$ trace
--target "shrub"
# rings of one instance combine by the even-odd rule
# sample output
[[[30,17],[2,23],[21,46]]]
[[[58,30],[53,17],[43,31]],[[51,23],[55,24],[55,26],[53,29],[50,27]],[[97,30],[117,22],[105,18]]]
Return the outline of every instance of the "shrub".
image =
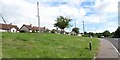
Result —
[[[50,33],[55,33],[55,29],[54,29],[50,31],[52,32]]]
[[[20,30],[20,33],[25,33],[25,31],[24,30]]]
[[[35,33],[35,31],[32,31],[32,33]]]

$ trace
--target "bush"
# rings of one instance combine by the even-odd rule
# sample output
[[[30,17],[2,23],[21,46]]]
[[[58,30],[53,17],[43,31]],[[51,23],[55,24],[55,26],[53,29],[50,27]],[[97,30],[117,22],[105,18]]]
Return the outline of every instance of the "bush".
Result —
[[[25,31],[23,30],[21,30],[20,33],[25,33]]]
[[[55,33],[55,29],[54,29],[50,31],[52,32],[50,33]]]
[[[32,31],[32,33],[35,33],[35,31]]]
[[[69,33],[70,32],[66,32],[64,33],[68,35]]]

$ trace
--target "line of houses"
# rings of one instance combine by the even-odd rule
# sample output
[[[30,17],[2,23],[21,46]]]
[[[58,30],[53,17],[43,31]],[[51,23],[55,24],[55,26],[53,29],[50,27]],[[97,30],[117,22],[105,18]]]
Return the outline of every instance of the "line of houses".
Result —
[[[23,24],[21,28],[18,28],[17,25],[7,24],[1,24],[0,22],[0,32],[39,32],[39,27],[35,26],[32,26],[32,24],[28,25]],[[43,32],[49,32],[50,30],[48,28],[44,27],[40,27],[40,31]]]
[[[9,24],[4,24],[0,23],[0,32],[11,32],[15,33],[16,32],[39,32],[39,28],[41,32],[49,32],[50,33],[51,32],[48,28],[44,27],[40,27],[40,28],[36,26],[32,26],[32,24],[28,25],[23,24],[21,28],[18,28],[17,25]],[[67,31],[67,35],[75,35],[75,32],[68,32]],[[55,33],[60,34],[61,32],[61,31],[57,29],[56,28]],[[78,36],[81,36],[83,34],[78,34]],[[66,32],[64,33],[65,35],[66,33]]]

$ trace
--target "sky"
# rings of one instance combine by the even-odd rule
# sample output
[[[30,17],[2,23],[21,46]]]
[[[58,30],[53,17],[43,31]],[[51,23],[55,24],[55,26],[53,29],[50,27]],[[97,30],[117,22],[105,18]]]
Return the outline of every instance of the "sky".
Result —
[[[71,27],[64,29],[69,32],[70,31],[75,27],[75,23],[76,23],[76,27],[78,27],[80,32],[83,32],[83,20],[85,24],[85,31],[90,32],[104,32],[106,30],[110,30],[108,31],[113,32],[117,29],[118,25],[118,4],[119,0],[13,0],[0,0],[0,12],[1,14],[4,18],[8,24],[11,23],[18,26],[19,28],[24,24],[28,25],[32,24],[34,26],[38,26],[37,13],[37,2],[39,2],[40,24],[41,28],[42,27],[46,26],[45,27],[50,29],[55,29],[54,24],[57,17],[60,16],[68,17],[72,19],[70,23],[71,25]],[[4,23],[4,22],[1,17],[0,19],[0,23]]]

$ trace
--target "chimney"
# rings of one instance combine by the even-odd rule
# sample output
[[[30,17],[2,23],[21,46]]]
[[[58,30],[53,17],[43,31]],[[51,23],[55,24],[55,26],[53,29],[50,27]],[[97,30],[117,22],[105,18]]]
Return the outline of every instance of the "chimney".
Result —
[[[12,25],[12,23],[11,23],[8,25]]]
[[[30,24],[30,27],[32,27],[32,24]]]
[[[43,28],[44,29],[46,29],[45,25]]]

